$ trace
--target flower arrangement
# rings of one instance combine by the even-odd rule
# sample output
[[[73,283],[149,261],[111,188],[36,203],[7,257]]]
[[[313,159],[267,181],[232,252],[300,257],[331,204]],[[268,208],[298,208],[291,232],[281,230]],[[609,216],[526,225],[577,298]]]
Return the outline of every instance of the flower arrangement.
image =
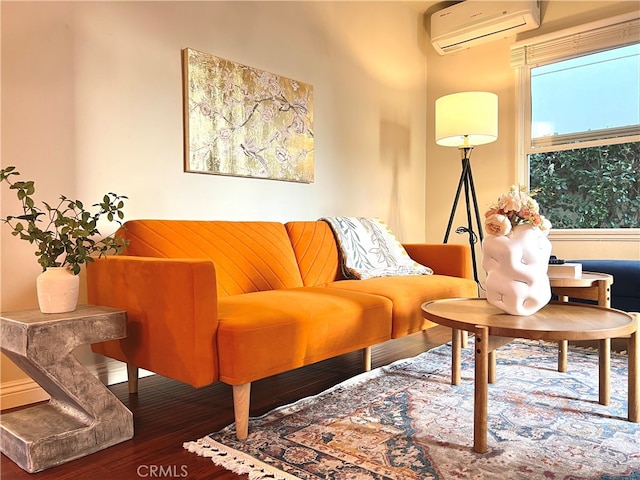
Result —
[[[551,222],[539,213],[539,206],[536,200],[533,199],[533,193],[527,192],[526,188],[521,186],[512,185],[509,191],[501,195],[496,203],[491,206],[489,210],[485,213],[485,229],[488,234],[498,236],[505,235],[509,235],[513,227],[524,224],[530,224],[542,230],[551,230]]]

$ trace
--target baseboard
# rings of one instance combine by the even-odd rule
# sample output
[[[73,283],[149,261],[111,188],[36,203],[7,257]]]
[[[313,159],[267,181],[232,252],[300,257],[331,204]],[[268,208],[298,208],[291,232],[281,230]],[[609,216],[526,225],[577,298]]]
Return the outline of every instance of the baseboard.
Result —
[[[50,397],[36,382],[29,378],[26,378],[8,382],[3,382],[0,386],[0,410],[3,410],[20,406],[48,400]]]
[[[0,410],[8,409],[18,407],[48,400],[50,398],[46,391],[39,386],[39,385],[29,377],[2,383],[0,386]],[[105,359],[104,361],[96,364],[86,365],[86,368],[105,385],[112,385],[127,381],[127,369],[125,363],[110,359]],[[154,373],[141,369],[139,373],[140,378],[152,375]]]

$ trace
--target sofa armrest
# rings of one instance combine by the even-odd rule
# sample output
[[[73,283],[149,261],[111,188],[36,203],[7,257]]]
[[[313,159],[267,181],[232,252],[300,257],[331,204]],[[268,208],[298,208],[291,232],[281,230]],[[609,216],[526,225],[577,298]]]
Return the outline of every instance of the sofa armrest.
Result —
[[[471,254],[468,246],[457,244],[405,244],[404,247],[411,258],[417,262],[433,269],[435,274],[452,276],[464,278],[473,279],[471,264]]]
[[[210,384],[218,379],[218,360],[216,341],[216,334],[218,326],[217,307],[216,274],[213,262],[209,260],[176,259],[127,256],[114,256],[95,260],[87,265],[88,303],[120,308],[127,311],[127,338],[92,345],[93,351],[127,363],[189,384],[196,387]]]

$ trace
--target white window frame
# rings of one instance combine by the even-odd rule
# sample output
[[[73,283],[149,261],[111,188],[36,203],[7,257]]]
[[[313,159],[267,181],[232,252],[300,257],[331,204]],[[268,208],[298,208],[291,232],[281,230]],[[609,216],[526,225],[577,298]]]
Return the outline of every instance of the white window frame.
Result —
[[[517,175],[520,184],[529,186],[529,170],[527,160],[529,154],[577,148],[575,143],[560,145],[538,145],[532,148],[531,129],[531,112],[530,83],[531,69],[538,66],[574,57],[581,54],[587,54],[640,42],[640,14],[633,12],[516,42],[511,47],[511,66],[515,68],[516,80],[516,102],[517,108],[516,121]],[[619,241],[640,242],[640,228],[622,228],[618,229],[552,229],[550,236],[557,240],[605,241]],[[580,142],[580,147],[584,147],[640,141],[640,136],[632,130],[622,132],[622,136],[607,139],[605,144],[602,140]]]

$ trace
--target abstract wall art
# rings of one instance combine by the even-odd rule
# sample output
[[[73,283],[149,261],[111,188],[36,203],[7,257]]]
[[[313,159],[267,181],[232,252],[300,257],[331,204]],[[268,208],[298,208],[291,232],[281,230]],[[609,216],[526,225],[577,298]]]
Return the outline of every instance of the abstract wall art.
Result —
[[[183,50],[184,136],[185,172],[270,179],[306,183],[313,183],[314,177],[313,86],[308,84],[187,48]]]

